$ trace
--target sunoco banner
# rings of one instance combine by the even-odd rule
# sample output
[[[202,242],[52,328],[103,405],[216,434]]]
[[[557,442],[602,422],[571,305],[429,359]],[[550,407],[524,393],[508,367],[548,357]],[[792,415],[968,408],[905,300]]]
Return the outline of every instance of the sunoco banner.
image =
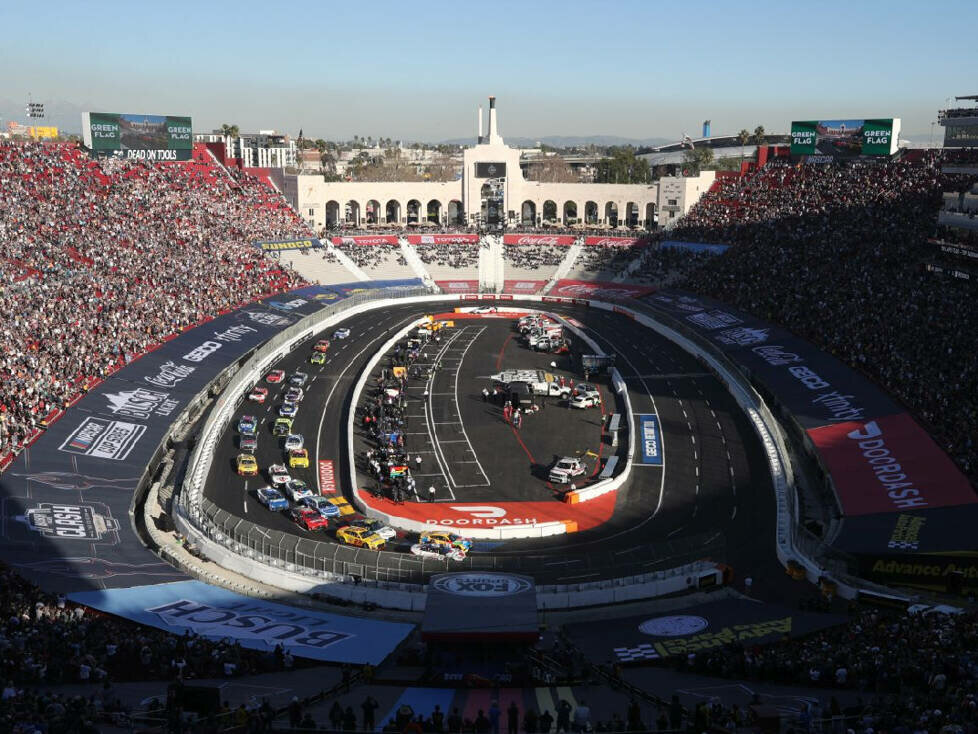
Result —
[[[256,241],[254,245],[267,252],[274,251],[293,250],[297,250],[322,247],[321,240],[314,238],[308,238],[297,240],[293,239]]]

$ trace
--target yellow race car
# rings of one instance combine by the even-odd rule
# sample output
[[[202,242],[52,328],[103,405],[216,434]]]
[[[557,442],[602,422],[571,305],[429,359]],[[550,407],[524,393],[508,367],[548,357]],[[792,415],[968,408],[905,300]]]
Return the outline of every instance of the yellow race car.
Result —
[[[338,529],[336,533],[337,540],[345,544],[357,547],[362,547],[374,550],[379,550],[385,545],[385,539],[367,528],[354,526],[346,526]]]
[[[447,531],[438,530],[422,533],[420,536],[420,543],[425,544],[443,546],[453,548],[458,548],[466,552],[470,550],[472,546],[472,540]]]
[[[237,458],[237,473],[242,476],[256,476],[258,473],[258,465],[255,456],[251,454],[239,454]]]
[[[289,468],[308,468],[309,464],[308,450],[304,448],[289,450]]]
[[[331,497],[326,500],[339,509],[339,514],[343,516],[355,514],[355,510],[351,504],[343,497]]]

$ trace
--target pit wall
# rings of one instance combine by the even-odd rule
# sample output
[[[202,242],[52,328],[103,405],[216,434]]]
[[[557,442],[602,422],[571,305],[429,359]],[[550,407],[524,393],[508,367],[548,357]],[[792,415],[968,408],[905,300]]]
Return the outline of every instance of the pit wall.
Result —
[[[356,601],[363,599],[388,607],[408,608],[387,595],[392,591],[423,592],[423,586],[377,582],[355,586],[339,574],[290,567],[275,560],[256,558],[256,552],[215,531],[201,509],[202,488],[209,472],[217,439],[237,407],[242,391],[259,379],[269,366],[303,340],[353,314],[405,303],[445,303],[462,301],[462,305],[475,305],[473,301],[504,302],[513,298],[491,296],[419,295],[396,299],[387,298],[356,303],[340,311],[309,316],[265,345],[230,381],[205,424],[191,458],[180,499],[174,506],[178,529],[203,547],[208,556],[231,567],[230,553],[234,553],[236,570],[252,578],[273,577],[277,586],[297,591],[327,593]],[[669,339],[708,365],[725,385],[748,416],[765,449],[775,488],[777,517],[776,550],[780,563],[801,566],[812,583],[834,582],[837,593],[847,599],[858,595],[857,581],[837,579],[793,545],[794,491],[787,450],[778,424],[745,377],[701,345],[634,308],[607,302],[528,295],[520,300],[543,303],[567,303],[618,312]],[[538,587],[540,608],[573,607],[612,603],[628,598],[646,598],[709,584],[711,579],[722,584],[722,570],[714,564],[704,563],[641,576],[559,587]],[[557,606],[547,607],[548,592]]]

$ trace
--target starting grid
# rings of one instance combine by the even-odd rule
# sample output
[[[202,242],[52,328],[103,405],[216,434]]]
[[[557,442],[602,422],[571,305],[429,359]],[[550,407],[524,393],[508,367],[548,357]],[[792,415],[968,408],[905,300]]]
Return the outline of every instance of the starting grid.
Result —
[[[466,434],[458,401],[458,386],[459,368],[468,350],[487,327],[466,326],[458,330],[442,343],[431,362],[415,362],[414,366],[430,368],[431,375],[423,385],[413,384],[407,390],[411,412],[406,413],[414,430],[405,433],[410,438],[407,444],[409,455],[422,457],[422,469],[411,473],[418,481],[417,501],[427,500],[427,486],[436,486],[435,502],[456,501],[455,488],[487,487],[491,484]],[[418,420],[424,420],[424,430],[417,430]]]

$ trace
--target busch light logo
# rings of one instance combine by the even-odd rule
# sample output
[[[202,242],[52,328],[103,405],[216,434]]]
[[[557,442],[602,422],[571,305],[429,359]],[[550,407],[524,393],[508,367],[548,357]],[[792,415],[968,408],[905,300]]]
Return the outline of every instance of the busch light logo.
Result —
[[[287,325],[291,323],[290,319],[279,314],[254,310],[248,310],[243,313],[253,322],[272,327],[278,327]]]
[[[133,390],[106,394],[109,403],[108,410],[114,414],[144,420],[148,420],[152,415],[169,416],[179,403],[169,397],[169,393],[141,388],[137,388]]]
[[[329,621],[298,610],[294,613],[283,610],[271,609],[260,604],[242,603],[232,603],[225,606],[214,606],[186,599],[176,601],[145,609],[147,613],[157,615],[168,627],[189,629],[198,634],[212,638],[250,639],[262,642],[271,650],[278,644],[299,645],[317,648],[324,648],[352,637],[349,633],[328,629],[320,629]]]
[[[801,357],[794,353],[786,352],[782,346],[774,345],[765,345],[752,348],[752,351],[769,364],[773,366],[783,366],[798,363],[802,361]]]
[[[91,417],[87,417],[65,440],[59,448],[60,451],[102,459],[115,460],[125,460],[146,430],[146,425]]]
[[[190,376],[196,369],[195,367],[179,365],[169,360],[159,366],[158,373],[154,376],[147,376],[143,379],[148,383],[163,388],[171,389],[175,387],[177,383]]]
[[[768,329],[758,329],[746,327],[740,327],[723,331],[718,334],[716,338],[718,342],[734,346],[750,346],[763,343],[768,339]]]
[[[433,580],[432,585],[436,589],[453,595],[479,597],[497,597],[508,596],[526,592],[532,588],[531,581],[516,576],[499,573],[461,573],[441,576]]]
[[[118,521],[106,515],[101,515],[90,505],[72,505],[43,502],[27,510],[22,520],[31,529],[46,537],[50,537],[83,540],[94,542],[99,541],[105,533],[119,530]]]

